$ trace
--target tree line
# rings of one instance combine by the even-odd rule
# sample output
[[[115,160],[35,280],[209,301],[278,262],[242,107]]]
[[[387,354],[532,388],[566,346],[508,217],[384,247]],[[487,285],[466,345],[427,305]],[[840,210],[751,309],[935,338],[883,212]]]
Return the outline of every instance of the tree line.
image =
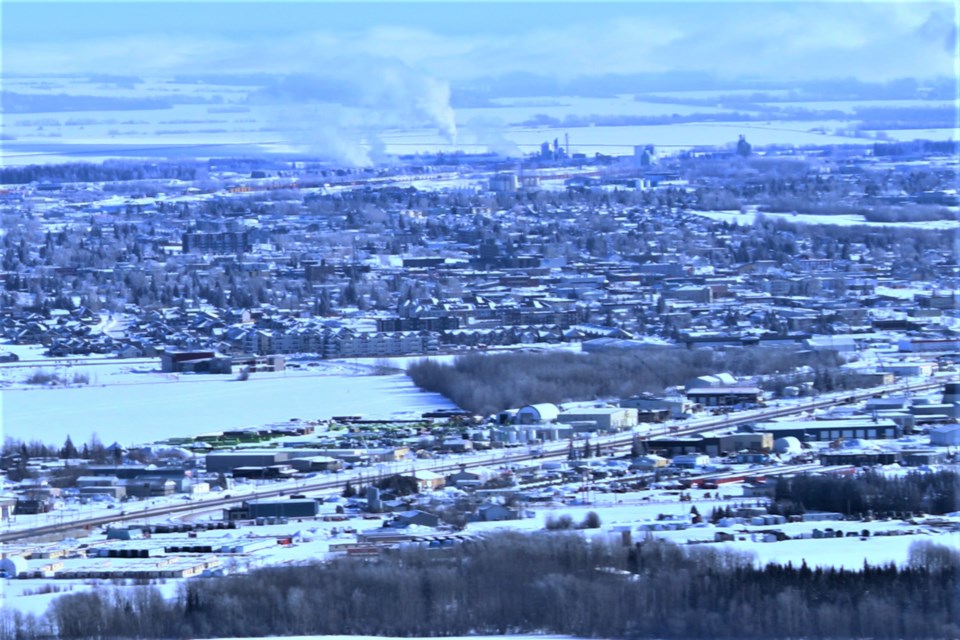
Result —
[[[890,476],[872,470],[850,477],[834,477],[819,475],[801,475],[791,478],[778,478],[775,487],[774,502],[783,513],[802,513],[807,510],[838,512],[848,515],[862,515],[871,514],[877,516],[918,513],[943,514],[955,511],[960,507],[960,475],[955,471],[944,470],[935,472],[912,472],[904,476]]]
[[[419,388],[443,394],[464,410],[483,415],[538,402],[560,403],[569,401],[627,397],[644,392],[662,392],[665,388],[682,384],[694,377],[728,371],[738,375],[758,375],[791,370],[804,365],[835,366],[831,356],[805,353],[798,350],[752,347],[721,352],[713,350],[651,347],[640,351],[625,352],[615,349],[590,353],[559,351],[542,353],[469,354],[456,358],[451,365],[423,359],[410,365],[406,372]]]
[[[153,179],[158,180],[167,180],[174,179],[190,181],[196,179],[200,162],[188,161],[177,163],[145,163],[137,161],[108,160],[98,164],[85,162],[44,165],[31,165],[19,167],[0,167],[0,184],[26,184],[45,181],[73,183],[78,182],[106,182]]]
[[[28,442],[17,438],[6,437],[0,450],[0,470],[7,474],[9,480],[16,482],[35,477],[35,472],[31,470],[28,464],[31,459],[51,459],[58,458],[67,462],[67,470],[71,461],[81,460],[99,464],[112,461],[118,463],[123,452],[119,447],[109,448],[103,444],[95,432],[87,442],[77,448],[69,434],[60,448],[34,439]],[[65,470],[61,470],[53,476],[71,475],[61,473]]]
[[[750,555],[705,545],[683,546],[650,538],[628,546],[606,536],[587,539],[577,533],[524,534],[508,531],[445,550],[402,549],[365,561],[345,557],[326,562],[271,567],[213,580],[196,579],[185,582],[173,599],[164,599],[155,587],[100,588],[58,597],[44,615],[8,614],[0,623],[3,638],[180,638],[316,634],[327,635],[427,636],[540,633],[612,638],[945,638],[960,635],[956,597],[960,552],[923,541],[913,545],[907,565],[866,566],[858,570],[771,564],[758,568]]]

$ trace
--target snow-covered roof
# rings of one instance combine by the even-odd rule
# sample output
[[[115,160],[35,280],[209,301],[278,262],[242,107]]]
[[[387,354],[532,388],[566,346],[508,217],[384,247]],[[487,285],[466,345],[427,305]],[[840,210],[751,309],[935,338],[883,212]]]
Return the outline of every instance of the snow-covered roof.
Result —
[[[558,407],[551,403],[540,403],[523,406],[518,412],[518,414],[525,413],[534,413],[540,421],[547,421],[556,420],[559,416],[560,412]]]

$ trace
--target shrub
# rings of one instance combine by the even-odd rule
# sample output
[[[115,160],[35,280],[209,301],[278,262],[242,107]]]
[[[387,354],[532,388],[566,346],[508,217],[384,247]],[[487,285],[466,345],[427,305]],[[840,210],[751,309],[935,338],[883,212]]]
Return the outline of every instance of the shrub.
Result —
[[[580,529],[597,529],[601,527],[601,520],[598,514],[593,511],[588,512],[579,526]]]
[[[56,384],[62,382],[61,378],[57,374],[41,369],[37,369],[24,381],[26,384],[39,385],[43,385]]]
[[[548,516],[545,524],[545,528],[552,531],[561,530],[568,530],[573,528],[573,521],[570,515],[565,514],[558,517],[552,515]]]
[[[399,368],[390,363],[386,358],[377,358],[374,362],[373,367],[371,371],[372,375],[379,376],[393,375],[398,373],[402,373],[402,369]]]

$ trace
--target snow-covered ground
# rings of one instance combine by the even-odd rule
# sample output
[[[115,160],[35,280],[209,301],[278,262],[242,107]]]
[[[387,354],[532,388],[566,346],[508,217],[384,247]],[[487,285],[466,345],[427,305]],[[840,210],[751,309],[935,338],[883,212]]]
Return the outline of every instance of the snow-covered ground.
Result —
[[[809,566],[861,568],[866,561],[872,564],[903,563],[907,560],[910,545],[918,540],[930,540],[946,545],[956,544],[958,518],[953,518],[955,529],[945,530],[895,521],[879,522],[824,521],[758,526],[746,524],[723,527],[704,524],[676,530],[666,529],[671,523],[690,523],[690,510],[694,505],[705,519],[714,507],[744,503],[742,499],[680,501],[678,496],[648,492],[643,498],[636,494],[590,494],[591,504],[572,505],[535,509],[535,518],[506,523],[475,523],[468,526],[468,532],[501,529],[542,530],[548,516],[570,515],[574,523],[580,523],[590,510],[600,516],[604,531],[630,530],[635,541],[649,535],[683,544],[692,541],[710,542],[713,548],[729,549],[754,554],[757,567],[772,562],[799,565],[805,560]],[[846,532],[870,531],[871,536],[815,539],[794,539],[777,542],[761,542],[758,534],[777,530],[794,537],[828,527]],[[717,531],[735,535],[735,541],[712,543]],[[646,532],[647,525],[665,524],[664,530]],[[739,487],[724,487],[721,492],[739,494]],[[874,535],[878,532],[892,532],[897,535]],[[695,496],[704,493],[693,490],[686,492]]]
[[[290,358],[287,371],[274,373],[256,373],[243,383],[234,375],[162,374],[158,358],[114,359],[99,357],[44,358],[42,346],[0,345],[0,350],[18,354],[20,362],[0,363],[0,436],[59,444],[69,435],[74,442],[88,442],[94,433],[104,443],[118,442],[126,446],[168,438],[285,421],[292,418],[325,419],[338,415],[361,415],[367,418],[382,419],[419,417],[425,411],[457,408],[442,395],[420,391],[405,374],[374,375],[382,362],[401,371],[422,358],[450,364],[457,354],[388,358],[361,358],[330,360]],[[26,383],[27,379],[38,372],[48,373],[66,382],[51,386]],[[542,345],[518,345],[504,352],[520,348],[543,349]],[[579,351],[579,344],[548,346]],[[79,377],[89,382],[74,383]]]
[[[861,226],[895,228],[910,228],[948,230],[960,229],[960,219],[913,222],[868,222],[862,215],[854,214],[833,215],[761,212],[763,216],[769,219],[780,219],[799,224],[849,226]],[[744,225],[753,225],[758,212],[749,210],[747,211],[692,211],[694,214],[714,220]]]
[[[501,530],[542,531],[549,519],[566,515],[579,524],[591,512],[598,514],[602,528],[583,531],[586,536],[610,536],[619,541],[627,530],[635,542],[649,535],[679,543],[700,542],[716,548],[746,553],[759,568],[770,562],[826,567],[862,568],[865,562],[875,565],[890,563],[901,565],[907,561],[911,544],[923,540],[951,546],[956,543],[960,514],[908,522],[895,520],[866,522],[829,520],[771,525],[736,524],[729,526],[690,523],[693,506],[706,519],[715,507],[755,506],[758,499],[743,497],[740,485],[723,486],[719,491],[688,490],[693,501],[680,501],[680,492],[659,490],[624,493],[575,492],[572,484],[559,492],[557,502],[528,504],[529,517],[515,521],[467,524],[465,535],[485,535]],[[357,532],[380,528],[386,515],[363,517],[355,514],[345,521],[304,520],[265,526],[246,526],[233,530],[197,531],[195,541],[223,544],[252,539],[292,538],[292,545],[273,544],[247,554],[221,557],[225,566],[238,569],[284,563],[300,563],[330,557],[332,545],[354,543]],[[74,591],[90,588],[90,581],[34,579],[5,581],[0,606],[40,614],[57,594],[39,593],[53,587]],[[793,538],[812,535],[814,529],[844,531],[844,538],[804,538],[765,543],[763,534],[778,530]],[[329,498],[320,508],[321,516],[333,514],[343,499]],[[105,543],[104,533],[92,533],[81,542],[94,547]],[[413,527],[410,531],[424,537],[444,532],[425,527]],[[161,587],[166,595],[172,596],[180,580],[168,580]],[[712,542],[717,532],[731,534],[733,542]],[[152,538],[158,542],[166,536],[186,538],[186,534],[157,534]],[[37,568],[50,560],[29,560],[28,567]],[[80,558],[63,560],[66,566],[90,561]],[[444,490],[440,495],[453,495],[457,490]],[[130,561],[118,558],[109,561],[119,564]],[[567,505],[559,501],[566,494]],[[203,520],[207,515],[189,520]]]
[[[626,116],[660,116],[721,113],[731,110],[723,107],[642,101],[629,94],[599,98],[568,96],[497,100],[486,106],[455,109],[458,130],[455,143],[431,124],[411,121],[406,113],[377,136],[388,154],[405,154],[421,152],[492,151],[516,155],[538,149],[542,142],[569,135],[570,152],[632,155],[634,145],[649,144],[677,150],[708,145],[733,145],[741,133],[755,146],[776,144],[819,145],[836,143],[872,145],[876,140],[956,139],[956,129],[898,130],[852,135],[857,119],[853,116],[839,120],[812,121],[700,122],[656,125],[553,127],[523,125],[541,115],[561,121],[569,115]],[[308,114],[290,106],[258,105],[233,113],[221,112],[204,104],[175,104],[166,109],[134,112],[108,109],[82,112],[81,116],[66,112],[31,113],[5,119],[0,128],[9,139],[0,151],[5,165],[16,165],[72,161],[71,154],[84,153],[84,160],[98,162],[115,155],[133,156],[176,155],[178,146],[185,147],[183,153],[235,154],[315,152],[318,145],[324,149],[332,142],[316,132],[307,132],[296,123]],[[172,90],[204,100],[225,93],[255,91],[255,87],[171,84],[168,79],[146,78],[134,89],[104,86],[79,80],[43,79],[44,89],[38,88],[37,78],[14,79],[16,92],[49,94],[62,92],[109,97],[167,97]],[[346,159],[367,161],[370,147],[366,134],[370,121],[382,121],[383,109],[373,114],[370,109],[338,106],[335,110]],[[858,106],[876,106],[876,101],[827,102],[829,110],[850,110]],[[918,101],[925,106],[941,106],[953,101]],[[163,151],[149,151],[149,147],[166,147]]]
[[[393,356],[385,358],[375,358],[367,357],[334,359],[326,362],[333,363],[347,363],[369,367],[377,367],[381,362],[395,368],[404,370],[414,363],[424,360],[428,360],[442,364],[452,364],[458,357],[477,352],[469,349],[464,349],[460,351],[449,353],[415,355],[405,356]],[[551,351],[560,350],[578,353],[582,352],[581,343],[577,342],[565,342],[552,344],[547,343],[506,345],[491,347],[483,349],[483,354],[513,353],[526,350],[533,351]]]
[[[370,418],[399,418],[418,417],[423,411],[456,407],[442,395],[420,391],[406,375],[375,376],[358,374],[358,368],[340,364],[315,367],[319,373],[301,372],[257,373],[242,383],[232,375],[178,375],[119,372],[112,378],[105,368],[96,367],[96,384],[69,388],[21,387],[2,391],[2,436],[30,440],[37,439],[50,444],[63,442],[68,435],[76,442],[87,442],[94,433],[105,443],[118,442],[125,446],[179,436],[188,436],[226,429],[260,425],[297,418],[306,419],[326,419],[336,415],[360,415]]]

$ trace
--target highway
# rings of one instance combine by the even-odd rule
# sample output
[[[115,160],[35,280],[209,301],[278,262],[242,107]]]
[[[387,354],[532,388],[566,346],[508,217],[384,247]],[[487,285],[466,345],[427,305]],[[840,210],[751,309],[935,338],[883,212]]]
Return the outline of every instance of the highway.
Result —
[[[2,543],[58,534],[128,521],[143,521],[175,515],[224,509],[251,499],[259,499],[306,492],[339,492],[347,481],[359,482],[383,475],[410,472],[416,469],[427,470],[442,474],[477,466],[502,466],[538,458],[559,458],[568,455],[569,441],[546,442],[536,450],[526,447],[519,449],[501,449],[436,459],[421,459],[363,467],[315,479],[280,482],[249,492],[237,492],[137,509],[135,502],[117,512],[30,527],[12,528],[0,533]],[[939,387],[947,381],[946,376],[937,378],[823,395],[806,401],[789,402],[721,415],[669,422],[659,425],[643,424],[631,431],[592,438],[591,443],[606,449],[629,446],[636,435],[645,438],[667,435],[682,436],[838,406],[881,395],[930,390]]]

